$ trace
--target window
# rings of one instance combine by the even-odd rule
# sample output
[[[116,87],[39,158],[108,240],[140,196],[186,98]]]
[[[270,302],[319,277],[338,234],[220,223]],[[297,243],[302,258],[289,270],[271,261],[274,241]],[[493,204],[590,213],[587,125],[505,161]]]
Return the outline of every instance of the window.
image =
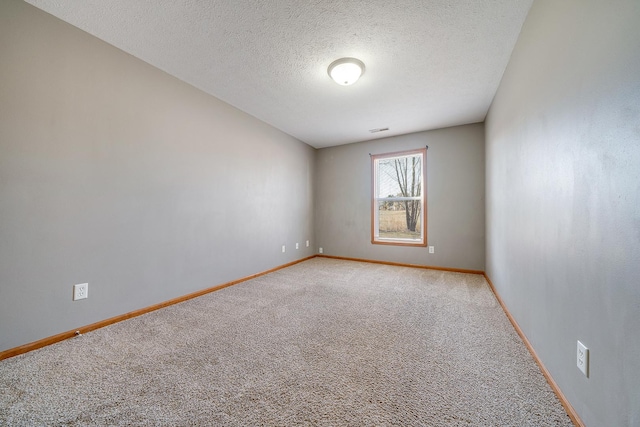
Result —
[[[377,155],[372,155],[372,244],[426,246],[426,203],[425,190],[426,176],[425,172],[426,148],[417,150]]]

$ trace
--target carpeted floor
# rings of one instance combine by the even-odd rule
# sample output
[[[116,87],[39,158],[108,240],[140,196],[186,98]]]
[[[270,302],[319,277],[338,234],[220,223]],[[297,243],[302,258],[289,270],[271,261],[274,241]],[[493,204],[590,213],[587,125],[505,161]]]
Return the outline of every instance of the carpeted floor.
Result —
[[[280,271],[38,350],[0,362],[0,425],[17,426],[153,425],[190,426],[572,426],[571,422],[481,276],[319,258],[315,258]]]

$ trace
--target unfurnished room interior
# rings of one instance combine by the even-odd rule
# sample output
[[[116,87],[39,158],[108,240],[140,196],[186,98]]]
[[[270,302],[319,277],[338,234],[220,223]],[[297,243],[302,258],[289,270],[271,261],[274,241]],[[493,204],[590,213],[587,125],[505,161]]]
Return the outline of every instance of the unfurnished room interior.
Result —
[[[636,0],[591,1],[567,0],[277,1],[1,0],[0,11],[0,425],[451,426],[640,426],[640,2]]]

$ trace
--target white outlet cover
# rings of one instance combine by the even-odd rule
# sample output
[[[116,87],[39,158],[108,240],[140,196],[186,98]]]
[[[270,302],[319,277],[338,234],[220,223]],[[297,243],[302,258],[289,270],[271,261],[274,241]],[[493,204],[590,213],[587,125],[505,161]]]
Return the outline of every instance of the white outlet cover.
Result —
[[[434,246],[429,246],[428,249],[429,253],[432,254],[436,251],[435,250]]]
[[[588,377],[589,369],[589,350],[584,344],[577,340],[577,365],[580,370],[584,375]]]
[[[296,243],[296,249],[299,249],[299,243]]]
[[[88,298],[88,283],[84,283],[82,284],[78,284],[74,285],[73,290],[73,301],[77,300],[84,299]]]
[[[319,253],[322,254],[323,253],[323,249],[321,246],[319,249]]]
[[[309,247],[309,240],[306,240],[306,247]]]
[[[286,248],[285,245],[282,245],[282,253],[285,253],[286,252]]]

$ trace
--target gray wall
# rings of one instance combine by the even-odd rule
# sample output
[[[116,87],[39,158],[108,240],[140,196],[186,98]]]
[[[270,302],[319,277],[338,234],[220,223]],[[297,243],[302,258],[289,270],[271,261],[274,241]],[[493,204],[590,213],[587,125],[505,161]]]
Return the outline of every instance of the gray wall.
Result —
[[[640,1],[536,0],[529,14],[486,121],[487,217],[487,273],[548,370],[587,426],[640,426],[640,24]],[[588,379],[576,368],[576,340],[581,340],[591,351],[591,373]]]
[[[323,247],[324,254],[404,263],[466,269],[484,270],[485,221],[484,210],[484,127],[481,123],[412,134],[341,146],[320,149],[317,156],[316,233],[319,247]],[[371,162],[369,154],[378,154],[425,147],[429,146],[427,153],[427,202],[428,244],[435,247],[435,254],[429,254],[427,247],[404,247],[371,244]]]
[[[235,279],[266,270],[313,254],[313,184],[315,149],[18,0],[0,1],[0,254],[0,351]],[[71,302],[72,284],[89,282],[89,299]],[[281,254],[282,244],[287,244],[287,253]],[[312,247],[304,248],[308,238]]]

